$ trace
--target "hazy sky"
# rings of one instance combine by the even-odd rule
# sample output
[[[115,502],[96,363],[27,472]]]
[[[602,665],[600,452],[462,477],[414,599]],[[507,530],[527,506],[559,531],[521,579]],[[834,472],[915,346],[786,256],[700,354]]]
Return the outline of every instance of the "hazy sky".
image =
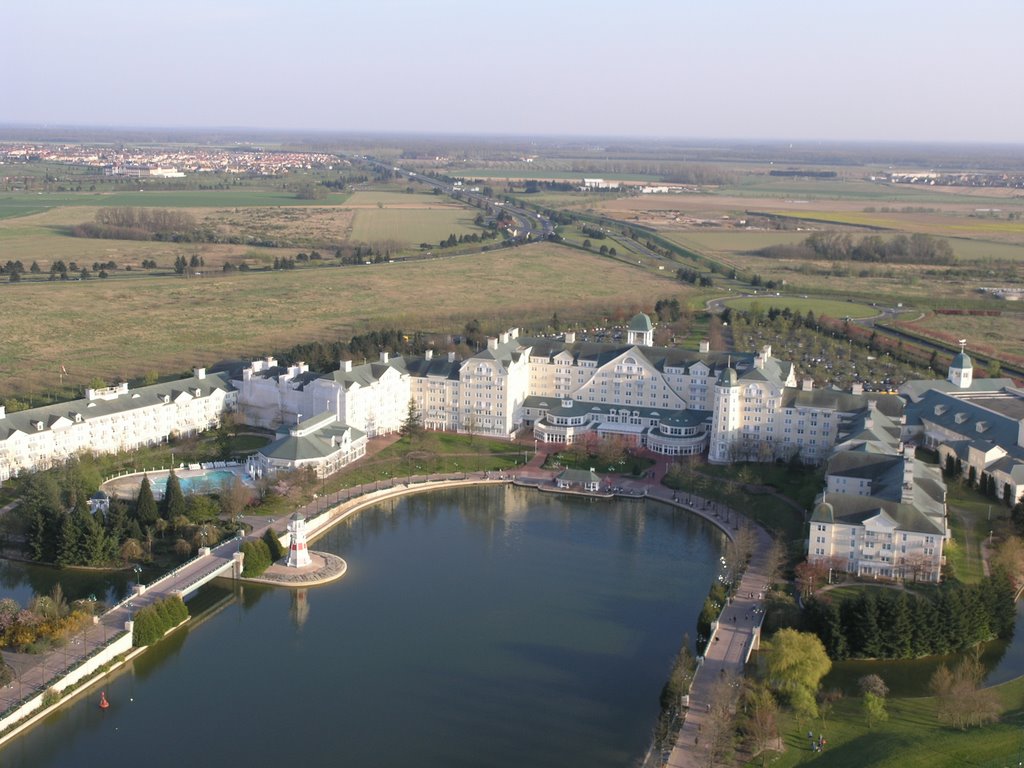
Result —
[[[1019,52],[1024,20],[1024,0],[619,0],[529,0],[508,3],[486,0],[48,0],[9,3],[4,12],[4,84],[0,90],[0,122],[132,126],[224,126],[360,131],[626,135],[666,137],[1024,142],[1024,109]]]

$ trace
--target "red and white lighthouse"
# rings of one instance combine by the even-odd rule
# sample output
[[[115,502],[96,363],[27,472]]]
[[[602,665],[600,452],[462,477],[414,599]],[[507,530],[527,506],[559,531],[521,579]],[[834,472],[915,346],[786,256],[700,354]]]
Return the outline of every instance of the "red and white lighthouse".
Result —
[[[312,562],[307,547],[305,528],[305,517],[297,512],[291,516],[287,529],[290,535],[290,542],[287,566],[297,568],[309,566]]]

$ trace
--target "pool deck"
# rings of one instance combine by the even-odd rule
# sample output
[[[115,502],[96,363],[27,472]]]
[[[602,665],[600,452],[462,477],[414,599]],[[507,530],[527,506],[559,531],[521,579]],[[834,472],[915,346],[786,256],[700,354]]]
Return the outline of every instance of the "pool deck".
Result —
[[[99,488],[113,498],[130,500],[136,498],[144,476],[148,476],[151,483],[160,480],[165,480],[170,474],[170,468],[144,470],[120,476],[106,481]],[[200,469],[190,469],[182,467],[175,468],[174,472],[180,480],[202,477],[208,474],[216,472],[229,472],[239,477],[247,484],[252,483],[243,466],[239,465]],[[154,491],[154,495],[159,498],[163,495]]]

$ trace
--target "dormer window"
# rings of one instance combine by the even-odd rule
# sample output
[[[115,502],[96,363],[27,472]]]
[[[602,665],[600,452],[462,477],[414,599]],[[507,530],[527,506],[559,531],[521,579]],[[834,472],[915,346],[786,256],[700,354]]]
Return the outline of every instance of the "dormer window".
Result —
[[[170,396],[168,395],[163,395],[163,401],[166,405],[170,403]]]

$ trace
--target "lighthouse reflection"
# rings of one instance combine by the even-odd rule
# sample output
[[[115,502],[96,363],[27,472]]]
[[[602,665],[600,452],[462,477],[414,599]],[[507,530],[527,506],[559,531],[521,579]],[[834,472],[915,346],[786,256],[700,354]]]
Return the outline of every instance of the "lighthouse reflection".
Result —
[[[301,629],[306,622],[309,613],[308,592],[308,588],[293,589],[291,594],[290,609],[290,616],[293,623],[297,629]]]

